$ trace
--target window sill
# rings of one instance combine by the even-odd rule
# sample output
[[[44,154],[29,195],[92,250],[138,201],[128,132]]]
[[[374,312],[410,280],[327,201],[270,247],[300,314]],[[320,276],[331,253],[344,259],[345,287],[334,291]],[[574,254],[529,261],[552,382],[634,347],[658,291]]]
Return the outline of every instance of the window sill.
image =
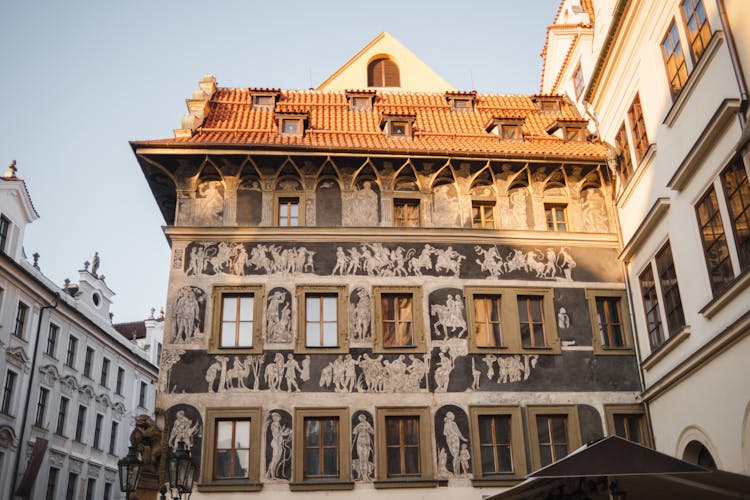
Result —
[[[646,370],[650,370],[656,364],[674,350],[677,346],[685,341],[690,335],[690,326],[685,326],[675,334],[671,336],[660,346],[642,361],[642,367]]]
[[[5,419],[15,420],[15,416],[9,413],[4,412],[0,411],[0,417],[7,418]]]
[[[289,485],[290,491],[317,491],[340,490],[352,490],[355,484],[351,481],[341,481],[337,479],[335,480],[321,480],[298,482],[290,482]]]
[[[239,492],[251,492],[260,491],[263,487],[262,483],[243,481],[231,481],[227,482],[218,482],[200,483],[196,485],[199,492],[230,492],[234,491]]]
[[[670,127],[674,124],[681,112],[685,107],[689,98],[701,80],[701,76],[705,71],[716,53],[724,38],[722,31],[718,30],[713,35],[706,47],[698,62],[694,67],[687,80],[677,95],[673,100],[673,104],[667,113],[662,123]]]
[[[294,349],[294,354],[314,354],[318,355],[333,354],[345,354],[350,352],[349,345],[343,345],[339,346],[300,346]]]
[[[28,341],[22,336],[16,335],[16,333],[12,332],[11,334],[11,338],[24,344],[28,344]]]
[[[595,346],[593,350],[595,355],[614,356],[631,356],[635,355],[635,351],[632,347],[610,348]]]
[[[750,283],[750,268],[747,268],[738,276],[733,280],[721,291],[708,302],[699,312],[707,319],[711,319],[736,298],[741,291],[747,288]]]
[[[254,347],[209,347],[208,354],[235,355],[258,354],[262,354],[264,351],[262,346],[258,346]]]
[[[429,488],[436,487],[440,484],[438,480],[426,479],[384,479],[374,481],[373,484],[376,489],[407,488]]]
[[[475,478],[471,480],[472,486],[477,487],[485,487],[514,486],[523,482],[525,478],[515,476],[501,477],[489,477]]]

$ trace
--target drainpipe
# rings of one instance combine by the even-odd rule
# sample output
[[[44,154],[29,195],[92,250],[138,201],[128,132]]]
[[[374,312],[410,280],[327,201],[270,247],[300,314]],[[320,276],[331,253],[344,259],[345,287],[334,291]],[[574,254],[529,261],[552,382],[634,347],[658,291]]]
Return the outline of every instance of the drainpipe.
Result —
[[[14,498],[18,479],[19,468],[21,455],[23,451],[28,412],[30,404],[31,393],[34,385],[35,368],[36,364],[44,309],[56,309],[60,300],[60,296],[59,292],[55,292],[54,297],[54,304],[43,306],[40,309],[34,345],[31,360],[31,372],[26,394],[23,415],[20,421],[21,427],[17,450],[15,458],[13,473],[10,483],[11,490],[8,498]]]
[[[739,119],[741,127],[744,129],[746,123],[745,116],[748,106],[748,88],[745,81],[734,38],[728,20],[724,4],[724,0],[717,0],[717,6],[722,27],[726,38],[733,69],[740,93],[740,100]]]

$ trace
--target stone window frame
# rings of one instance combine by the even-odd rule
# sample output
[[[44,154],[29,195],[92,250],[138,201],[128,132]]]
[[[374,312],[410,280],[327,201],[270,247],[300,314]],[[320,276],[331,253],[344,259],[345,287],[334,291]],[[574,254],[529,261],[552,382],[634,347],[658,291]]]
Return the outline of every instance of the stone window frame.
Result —
[[[399,115],[383,114],[380,121],[380,127],[385,133],[387,139],[411,140],[414,136],[414,123],[416,119],[416,115]],[[394,133],[394,124],[402,124],[404,127],[404,134]]]
[[[531,464],[531,470],[535,471],[541,468],[541,457],[539,445],[539,437],[536,419],[537,416],[548,415],[565,415],[567,418],[567,442],[568,452],[566,456],[581,446],[581,436],[580,423],[577,405],[557,405],[553,406],[541,405],[534,405],[526,407],[526,412],[528,427]]]
[[[66,366],[75,370],[75,365],[77,357],[77,352],[79,340],[75,335],[70,334],[68,338],[68,342],[66,350],[66,355],[65,366]]]
[[[390,353],[400,354],[407,353],[427,353],[427,346],[426,335],[424,326],[425,322],[423,300],[423,292],[421,286],[389,286],[372,286],[372,300],[374,303],[373,320],[373,353],[385,354]],[[406,294],[408,293],[412,294],[412,315],[413,321],[412,328],[412,332],[414,339],[413,346],[387,347],[383,347],[382,309],[381,296],[384,294]]]
[[[423,202],[421,194],[419,192],[393,191],[392,208],[392,226],[395,227],[407,228],[414,227],[424,227],[424,217]],[[396,225],[396,208],[397,204],[405,204],[416,205],[418,214],[418,223],[416,226]]]
[[[586,289],[585,294],[588,304],[592,333],[592,343],[595,354],[608,355],[635,355],[634,342],[632,326],[630,320],[630,312],[628,306],[626,290]],[[596,299],[601,297],[608,298],[615,298],[620,300],[620,317],[624,347],[604,347],[600,339],[597,314]]]
[[[449,104],[452,112],[473,112],[475,108],[476,91],[471,92],[446,92],[445,97]]]
[[[209,336],[208,349],[208,354],[258,354],[263,352],[262,320],[263,316],[263,308],[265,304],[265,290],[263,285],[246,285],[242,286],[224,285],[214,285],[212,289],[211,332]],[[252,347],[224,347],[220,345],[222,299],[225,294],[253,294],[253,322]]]
[[[562,111],[561,98],[557,96],[547,95],[549,96],[541,95],[532,96],[532,100],[537,106],[539,111],[543,114],[560,114]]]
[[[523,423],[522,410],[520,406],[504,405],[494,405],[492,406],[469,406],[469,411],[471,442],[473,462],[474,483],[478,486],[511,486],[523,480],[528,472],[525,437]],[[511,448],[511,456],[513,463],[513,472],[506,474],[485,474],[482,469],[479,424],[479,416],[510,416]]]
[[[568,203],[566,198],[552,197],[546,197],[543,205],[545,216],[545,221],[546,231],[558,233],[559,232],[570,232],[570,220],[568,212]],[[562,212],[564,221],[562,221],[563,229],[559,228],[560,223],[556,217],[556,212]],[[553,214],[552,221],[553,228],[550,228],[548,217],[549,213]]]
[[[31,310],[30,306],[20,299],[17,304],[16,314],[14,318],[14,325],[11,334],[21,340],[26,340],[25,333],[29,317],[29,313]]]
[[[608,435],[616,435],[615,415],[627,415],[632,416],[637,415],[642,418],[641,430],[644,442],[638,443],[651,448],[653,444],[647,422],[645,410],[643,405],[632,405],[604,404],[604,410]],[[624,436],[619,436],[626,439]]]
[[[94,362],[95,352],[94,348],[90,346],[86,346],[85,354],[84,359],[83,376],[93,380],[91,374],[92,376],[92,370]]]
[[[57,342],[60,337],[61,330],[60,326],[52,322],[50,322],[48,327],[47,338],[44,354],[54,359],[57,359],[56,354]]]
[[[682,0],[680,3],[680,10],[683,22],[683,27],[687,38],[693,65],[697,64],[703,54],[713,35],[705,8],[703,4],[702,0],[691,0],[692,7],[690,15],[685,9],[685,5],[688,0]],[[703,11],[704,21],[696,31],[691,31],[690,26],[690,21],[697,18],[698,5]],[[700,42],[700,51],[696,50],[697,42]]]
[[[438,483],[434,476],[433,455],[433,440],[430,407],[416,407],[386,406],[375,408],[375,452],[376,476],[373,482],[376,489],[384,488],[435,487]],[[419,477],[407,478],[388,478],[387,471],[386,428],[385,421],[387,417],[415,417],[419,417],[419,434],[420,465],[421,473]]]
[[[251,90],[251,110],[273,110],[279,97],[280,92],[276,91],[255,91]],[[270,98],[270,103],[261,103],[258,101],[262,98]]]
[[[2,402],[0,406],[0,414],[7,415],[12,417],[14,416],[15,402],[17,394],[17,386],[20,378],[18,373],[14,370],[8,368],[3,383],[3,389]]]
[[[478,199],[472,199],[471,203],[472,213],[472,228],[477,229],[497,229],[498,221],[498,210],[496,201],[492,200]],[[491,225],[487,226],[487,222],[484,218],[481,208],[480,209],[480,218],[482,221],[478,226],[474,220],[474,207],[491,207],[491,212],[492,216]]]
[[[489,353],[502,354],[557,354],[561,352],[554,306],[554,288],[525,288],[474,286],[465,286],[463,292],[467,303],[466,308],[469,333],[468,338],[469,352],[475,354],[485,354]],[[495,347],[481,347],[477,345],[475,338],[474,295],[501,295],[501,335],[502,345]],[[545,347],[522,347],[519,313],[517,307],[517,297],[520,295],[543,296],[543,308],[542,312],[545,330]]]
[[[351,91],[347,91],[346,96],[349,110],[352,111],[359,112],[372,111],[373,107],[373,102],[377,92],[371,91],[365,91],[361,92]],[[365,105],[359,105],[356,103],[366,103]]]
[[[274,192],[273,215],[273,226],[287,229],[297,227],[301,227],[305,225],[305,216],[306,208],[304,190],[299,190],[297,191],[280,191]],[[284,226],[280,225],[280,204],[282,200],[297,198],[298,212],[298,221],[297,226],[288,225]]]
[[[348,308],[349,302],[348,287],[344,285],[298,285],[296,289],[297,313],[297,335],[295,341],[295,353],[308,354],[337,354],[349,352],[349,315]],[[306,294],[323,295],[329,294],[337,296],[337,346],[306,346],[306,298]]]
[[[351,472],[351,419],[348,407],[312,407],[308,408],[294,408],[293,431],[294,447],[292,479],[289,486],[291,491],[336,490],[351,490],[354,485]],[[339,476],[335,478],[304,478],[304,420],[307,416],[319,418],[330,417],[338,418],[339,422],[338,448],[337,452],[339,464]]]
[[[306,125],[308,118],[308,114],[292,113],[276,113],[275,118],[277,126],[277,132],[280,137],[297,137],[299,138],[304,137],[305,133]],[[286,123],[294,123],[297,129],[293,132],[287,132],[283,129]]]
[[[202,492],[237,491],[259,491],[262,487],[260,480],[260,451],[263,444],[261,437],[264,424],[262,417],[262,411],[260,407],[209,407],[205,409],[204,428],[204,437],[200,477],[196,488]],[[223,419],[231,420],[250,419],[250,447],[248,471],[248,477],[244,479],[214,479],[214,462],[216,435],[216,422]]]

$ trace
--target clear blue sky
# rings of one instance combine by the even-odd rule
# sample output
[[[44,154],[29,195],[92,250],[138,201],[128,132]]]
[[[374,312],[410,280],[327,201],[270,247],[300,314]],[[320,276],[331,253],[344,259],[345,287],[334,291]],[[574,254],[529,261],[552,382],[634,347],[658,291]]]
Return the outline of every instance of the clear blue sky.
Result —
[[[268,86],[295,89],[317,86],[381,31],[388,31],[457,89],[496,93],[533,93],[538,91],[545,31],[557,11],[559,0],[413,1],[282,1],[218,0],[207,2],[154,0],[102,1],[3,1],[0,5],[0,93],[2,116],[0,123],[0,167],[4,173],[11,158],[18,160],[19,176],[25,179],[40,218],[28,228],[25,245],[27,256],[39,251],[42,271],[57,283],[77,279],[77,270],[99,250],[102,272],[114,293],[115,322],[144,319],[150,307],[164,306],[169,268],[169,248],[161,229],[163,221],[127,141],[170,137],[185,112],[185,102],[203,74],[213,73],[222,87]]]

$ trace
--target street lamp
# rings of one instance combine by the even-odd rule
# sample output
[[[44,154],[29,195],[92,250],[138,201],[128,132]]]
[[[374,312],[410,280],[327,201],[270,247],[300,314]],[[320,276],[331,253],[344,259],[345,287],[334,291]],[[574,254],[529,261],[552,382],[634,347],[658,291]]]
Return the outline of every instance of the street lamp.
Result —
[[[139,456],[138,452],[135,446],[130,446],[126,456],[118,460],[118,467],[121,491],[127,493],[127,498],[132,493],[136,491],[138,480],[143,463]]]
[[[193,464],[190,452],[186,447],[184,441],[180,440],[177,445],[177,449],[172,453],[168,453],[167,464],[167,472],[168,476],[170,493],[174,500],[186,500],[190,498],[194,481],[195,466]],[[162,498],[164,498],[166,491],[162,491]]]

